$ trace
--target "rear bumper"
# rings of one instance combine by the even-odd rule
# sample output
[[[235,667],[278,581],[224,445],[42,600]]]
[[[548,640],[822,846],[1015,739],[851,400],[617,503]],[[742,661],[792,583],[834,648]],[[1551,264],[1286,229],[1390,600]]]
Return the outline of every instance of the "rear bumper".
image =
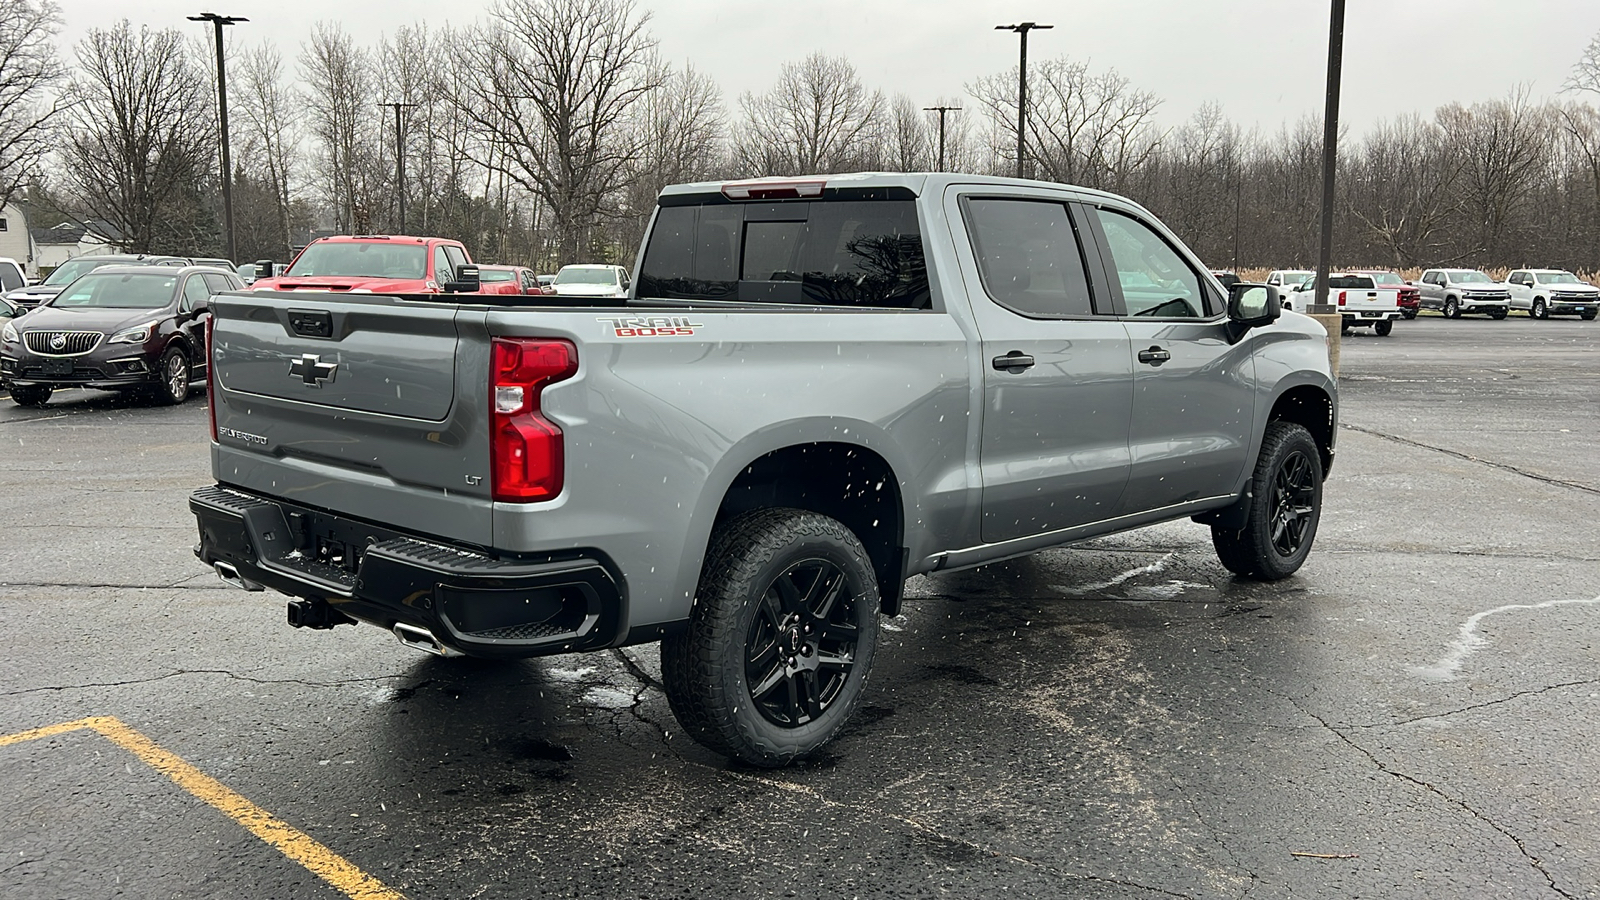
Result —
[[[238,580],[268,587],[287,595],[327,603],[351,618],[392,630],[398,625],[426,629],[447,649],[478,657],[529,657],[594,649],[619,643],[626,618],[624,582],[608,559],[595,550],[580,550],[528,559],[496,559],[480,551],[398,533],[386,528],[218,485],[196,491],[189,499],[201,533],[195,553],[204,564],[236,573]]]
[[[1347,310],[1341,312],[1343,321],[1346,325],[1370,323],[1387,320],[1393,320],[1401,318],[1403,312],[1398,308],[1382,310]]]

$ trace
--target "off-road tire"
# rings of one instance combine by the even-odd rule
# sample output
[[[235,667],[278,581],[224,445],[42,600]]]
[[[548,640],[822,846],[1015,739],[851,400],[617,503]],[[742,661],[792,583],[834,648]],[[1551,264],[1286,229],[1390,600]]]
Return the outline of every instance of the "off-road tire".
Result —
[[[676,718],[690,736],[713,751],[759,767],[780,767],[815,752],[836,734],[857,705],[873,660],[878,631],[879,592],[871,562],[859,539],[837,519],[789,507],[750,511],[716,528],[710,542],[687,629],[662,642],[661,663],[665,693]],[[774,613],[791,607],[794,572],[803,575],[813,566],[839,573],[839,588],[829,609],[837,623],[797,616],[791,629],[789,616]],[[791,723],[775,719],[772,690],[758,694],[768,702],[757,704],[747,668],[761,665],[762,634],[776,635],[764,648],[778,652],[776,691],[787,697],[794,714]],[[817,660],[808,682],[802,673],[784,677],[785,660],[800,660],[805,648],[789,657],[785,640],[811,640],[816,645],[805,658]],[[828,651],[830,669],[823,670],[823,643],[832,638],[801,638],[799,629],[809,620],[817,631],[851,635],[848,653],[835,641]],[[824,679],[832,679],[845,656],[848,663],[825,706],[820,704]],[[789,688],[820,698],[817,707],[797,708]],[[780,588],[780,580],[792,591],[787,596]]]
[[[1459,302],[1456,298],[1450,297],[1445,299],[1442,310],[1444,317],[1452,319],[1459,319],[1461,315],[1460,310]]]
[[[1373,324],[1374,332],[1379,336],[1389,336],[1393,329],[1393,321],[1386,319]]]
[[[189,384],[192,373],[187,357],[180,347],[173,346],[163,353],[158,364],[157,372],[159,381],[148,388],[148,396],[155,405],[179,405],[186,400],[190,392]]]
[[[1249,488],[1248,515],[1244,527],[1236,529],[1212,525],[1213,544],[1224,567],[1242,577],[1271,581],[1288,577],[1300,568],[1311,550],[1320,518],[1323,467],[1320,452],[1310,433],[1302,425],[1280,420],[1268,425]],[[1288,520],[1284,518],[1286,507],[1293,512],[1307,506],[1303,513],[1295,512]],[[1297,536],[1292,542],[1286,553],[1284,537]]]
[[[17,405],[28,407],[44,407],[52,394],[54,388],[50,385],[32,385],[26,386],[14,385],[9,388],[10,396]]]

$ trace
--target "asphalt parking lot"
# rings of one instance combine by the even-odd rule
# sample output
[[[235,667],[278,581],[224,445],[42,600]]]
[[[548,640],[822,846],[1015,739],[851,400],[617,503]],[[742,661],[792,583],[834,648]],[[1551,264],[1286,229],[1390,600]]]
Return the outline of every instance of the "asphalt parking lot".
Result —
[[[1427,317],[1380,337],[1359,332],[1344,339],[1340,444],[1316,551],[1297,577],[1271,585],[1233,581],[1215,560],[1206,528],[1177,523],[970,571],[912,580],[905,616],[890,621],[863,709],[820,759],[780,772],[735,768],[679,735],[658,686],[654,647],[503,664],[417,655],[375,628],[306,632],[286,627],[281,597],[228,590],[194,561],[187,493],[208,482],[203,398],[169,410],[130,406],[105,393],[63,392],[43,411],[0,403],[0,609],[9,635],[0,674],[0,897],[575,898],[580,897],[1586,898],[1600,896],[1600,484],[1593,457],[1600,416],[1600,323]]]

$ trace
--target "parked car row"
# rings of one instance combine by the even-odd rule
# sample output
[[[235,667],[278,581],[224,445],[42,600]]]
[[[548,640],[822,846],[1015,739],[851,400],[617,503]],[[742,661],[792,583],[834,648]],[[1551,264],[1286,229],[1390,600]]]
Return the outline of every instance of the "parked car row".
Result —
[[[222,291],[257,290],[362,293],[471,293],[549,297],[535,302],[574,305],[628,297],[632,279],[626,268],[610,265],[570,265],[553,275],[541,275],[523,266],[474,264],[463,243],[449,239],[402,236],[332,236],[312,242],[287,266],[266,260],[237,267],[225,260],[139,254],[111,254],[79,257],[65,262],[40,284],[27,286],[19,266],[12,280],[0,266],[0,280],[17,286],[0,297],[0,385],[19,405],[42,406],[57,388],[77,386],[137,393],[159,403],[180,403],[187,397],[192,381],[205,373],[204,335],[210,297]]]
[[[244,289],[243,281],[228,267],[187,265],[106,265],[96,265],[54,292],[47,302],[25,311],[15,307],[17,314],[6,317],[0,309],[0,382],[20,406],[43,406],[59,387],[87,387],[138,394],[157,404],[178,404],[188,397],[192,381],[205,376],[205,330],[210,298],[220,292]]]
[[[1502,283],[1481,270],[1448,268],[1427,269],[1417,281],[1405,281],[1396,273],[1384,270],[1359,270],[1330,276],[1330,290],[1335,287],[1331,280],[1356,275],[1370,276],[1379,289],[1395,289],[1402,317],[1414,319],[1420,309],[1435,309],[1448,318],[1480,313],[1494,319],[1505,319],[1512,310],[1525,312],[1530,318],[1545,319],[1554,315],[1574,315],[1592,321],[1600,312],[1600,288],[1583,281],[1570,271],[1557,269],[1524,269],[1512,271]],[[1304,311],[1314,295],[1315,272],[1304,270],[1272,270],[1265,283],[1279,287],[1286,308]]]

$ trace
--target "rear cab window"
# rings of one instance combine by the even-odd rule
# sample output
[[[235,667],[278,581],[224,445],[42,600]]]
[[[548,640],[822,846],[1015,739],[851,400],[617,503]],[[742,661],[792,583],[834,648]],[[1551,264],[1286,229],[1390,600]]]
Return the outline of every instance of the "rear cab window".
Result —
[[[908,309],[930,309],[931,300],[922,235],[914,200],[908,191],[824,191],[820,199],[765,202],[732,202],[703,195],[664,197],[644,253],[635,295],[648,298]]]

